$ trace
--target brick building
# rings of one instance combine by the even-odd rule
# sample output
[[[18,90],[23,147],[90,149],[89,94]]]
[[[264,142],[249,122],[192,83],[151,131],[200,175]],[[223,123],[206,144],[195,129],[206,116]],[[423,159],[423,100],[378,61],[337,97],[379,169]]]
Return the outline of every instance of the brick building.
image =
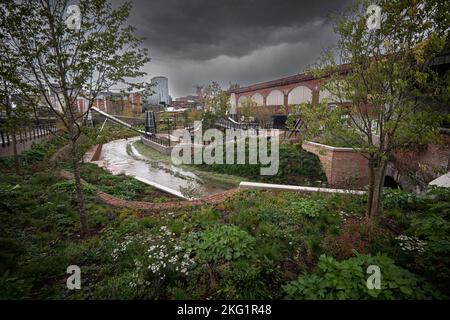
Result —
[[[101,92],[98,96],[94,101],[93,106],[101,110],[112,114],[121,115],[125,115],[140,114],[143,112],[142,99],[140,93],[131,93],[128,95],[123,95],[119,93],[105,92]],[[77,104],[79,112],[85,112],[88,106],[88,101],[84,98],[78,98]]]
[[[229,90],[230,96],[231,114],[239,114],[239,109],[245,99],[250,99],[259,107],[266,108],[268,112],[274,115],[284,115],[290,112],[291,106],[309,102],[313,104],[320,102],[327,98],[329,102],[332,102],[332,95],[326,89],[320,90],[319,80],[309,75],[303,73],[270,81],[255,84],[248,86],[236,88]],[[347,66],[343,66],[342,72],[347,72]]]

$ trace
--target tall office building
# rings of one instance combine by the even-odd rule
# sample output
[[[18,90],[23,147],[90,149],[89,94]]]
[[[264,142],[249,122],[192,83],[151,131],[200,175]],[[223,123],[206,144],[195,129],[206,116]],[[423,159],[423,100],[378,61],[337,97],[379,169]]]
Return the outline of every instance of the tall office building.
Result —
[[[149,97],[148,98],[148,102],[151,104],[169,104],[170,102],[168,83],[168,77],[158,76],[151,79],[152,88],[151,86],[151,90],[155,93]]]

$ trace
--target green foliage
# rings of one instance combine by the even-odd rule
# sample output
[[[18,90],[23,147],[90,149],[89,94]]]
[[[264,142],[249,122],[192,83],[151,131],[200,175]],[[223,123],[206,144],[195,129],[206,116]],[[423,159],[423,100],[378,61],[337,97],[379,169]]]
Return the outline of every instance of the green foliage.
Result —
[[[54,184],[53,183],[52,189],[61,191],[66,192],[70,194],[74,194],[76,193],[76,189],[75,182],[73,181],[64,181]],[[83,185],[82,183],[82,188],[83,192],[90,195],[94,194],[95,190],[95,189],[92,185],[84,183]]]
[[[298,198],[298,199],[291,201],[288,207],[284,209],[288,214],[294,217],[298,215],[307,216],[305,217],[313,218],[317,217],[325,210],[325,205],[324,201],[305,198]]]
[[[195,211],[192,215],[191,222],[194,226],[199,227],[203,227],[203,228],[211,226],[218,223],[219,221],[220,216],[218,211],[214,210],[214,208],[207,206],[202,206],[202,207]]]
[[[379,299],[385,300],[398,299],[422,299],[432,297],[438,297],[430,285],[425,282],[408,271],[394,264],[393,260],[385,255],[380,255],[374,256],[357,254],[357,256],[340,262],[331,257],[323,255],[320,257],[317,272],[312,274],[305,274],[299,277],[299,279],[288,283],[284,288],[287,298],[292,299]],[[367,288],[366,281],[369,275],[365,272],[368,265],[376,265],[380,267],[381,273],[381,290]]]
[[[395,189],[385,188],[383,191],[382,205],[384,209],[394,209],[398,208],[407,209],[415,209],[420,203],[420,199],[413,193],[407,192],[399,189]]]
[[[229,261],[241,258],[251,258],[256,244],[254,238],[246,232],[235,226],[223,225],[206,230],[199,234],[197,238],[191,239],[192,247],[199,259],[209,262],[225,261]]]
[[[3,298],[118,299],[167,299],[182,298],[241,299],[322,298],[370,299],[437,298],[418,277],[422,277],[432,284],[435,292],[448,293],[448,215],[449,191],[441,189],[435,189],[412,205],[403,199],[411,196],[399,195],[400,200],[391,201],[393,209],[384,208],[388,216],[394,210],[404,221],[402,232],[425,243],[423,251],[406,251],[382,224],[374,231],[359,218],[364,212],[365,197],[344,194],[319,194],[305,195],[297,193],[244,190],[219,205],[203,205],[192,208],[176,208],[140,219],[138,210],[114,208],[101,203],[92,196],[86,197],[86,207],[91,228],[96,231],[90,238],[80,239],[78,235],[79,222],[73,195],[73,184],[60,178],[53,169],[20,176],[1,174],[0,195],[4,200],[0,204],[0,282]],[[114,176],[90,164],[81,166],[83,178],[98,190],[111,190],[124,183],[117,191],[127,192],[129,177]],[[387,287],[372,298],[365,288],[367,264],[379,264],[382,271],[382,287],[385,279]],[[66,291],[64,286],[65,268],[72,263],[83,267],[83,289],[75,293]],[[360,248],[360,242],[369,258],[357,263],[351,261],[351,250]],[[395,263],[378,258],[377,252],[387,253],[395,258]],[[324,253],[338,259],[324,264],[318,257]],[[355,219],[359,224],[346,224]],[[419,288],[411,294],[410,288]],[[404,267],[417,275],[406,272]]]
[[[438,136],[440,123],[443,119],[442,113],[435,110],[441,103],[441,93],[445,84],[440,80],[436,69],[432,68],[429,59],[442,53],[448,40],[448,28],[442,20],[434,18],[445,16],[449,6],[441,1],[428,1],[422,6],[417,6],[415,2],[398,0],[378,2],[382,13],[381,28],[375,31],[367,27],[367,8],[370,2],[366,0],[356,2],[336,18],[335,30],[338,37],[337,43],[323,54],[314,68],[307,72],[320,80],[320,90],[330,96],[312,108],[301,106],[299,113],[307,128],[302,135],[306,138],[317,138],[326,140],[335,137],[354,148],[356,140],[362,140],[357,150],[370,159],[369,164],[374,173],[370,176],[368,196],[372,203],[368,203],[367,214],[369,219],[376,219],[379,214],[378,204],[381,196],[373,191],[382,187],[387,160],[398,150],[414,150],[419,146],[435,142]]]
[[[29,150],[24,151],[18,155],[20,166],[27,170],[29,166],[37,162],[48,160],[55,151],[59,148],[63,146],[67,142],[65,138],[59,137],[50,137],[50,139],[42,141],[43,142],[33,144]],[[13,156],[9,157],[0,157],[0,163],[8,168],[12,168],[14,161]]]
[[[116,124],[112,123],[106,123],[101,131],[102,126],[98,125],[94,128],[86,128],[84,129],[92,144],[104,144],[111,141],[119,139],[129,138],[137,136],[137,133],[123,126]],[[144,119],[142,119],[142,123],[144,123]]]
[[[447,201],[443,202],[436,202],[432,204],[426,212],[420,213],[412,216],[410,228],[405,233],[413,235],[424,242],[424,248],[420,251],[407,251],[402,253],[409,256],[408,263],[412,268],[429,279],[445,292],[449,293],[448,283],[450,282],[450,202]]]
[[[129,180],[131,181],[123,181],[119,183],[112,189],[113,193],[113,194],[125,199],[133,199],[136,195],[138,193],[143,192],[144,188],[142,184],[138,181],[134,180]]]
[[[321,185],[326,183],[326,178],[321,166],[320,162],[317,156],[307,152],[297,145],[281,145],[279,151],[279,169],[276,175],[272,176],[262,176],[260,173],[261,164],[239,164],[229,165],[225,164],[226,154],[226,150],[224,150],[224,164],[215,164],[207,165],[205,164],[197,165],[201,170],[205,170],[244,177],[252,180],[273,183],[309,185]],[[249,151],[247,143],[245,152],[247,155]],[[234,153],[236,158],[237,152]]]
[[[290,119],[287,123],[292,130],[296,119],[299,118],[303,120],[302,140],[308,140],[336,147],[349,147],[358,148],[364,146],[364,141],[361,136],[355,128],[349,126],[348,110],[341,108],[331,108],[325,103],[320,103],[312,108],[310,104],[304,104],[294,107],[294,114],[290,115]]]
[[[114,231],[110,233],[110,243],[113,246],[107,246],[106,249],[112,260],[111,262],[116,268],[125,273],[119,276],[115,275],[110,279],[107,279],[95,292],[96,297],[107,298],[116,297],[123,294],[127,298],[131,295],[135,298],[159,298],[165,294],[165,288],[169,285],[181,280],[188,275],[195,263],[190,257],[190,250],[186,246],[175,239],[175,234],[170,231],[166,226],[161,226],[159,229],[150,231],[146,230],[141,230],[144,232],[117,237]],[[119,288],[127,280],[128,284],[126,288]],[[130,287],[135,290],[129,291]],[[128,270],[133,270],[130,274]],[[111,288],[112,292],[108,293]],[[118,243],[114,247],[114,243]]]
[[[173,197],[141,182],[131,177],[122,175],[116,176],[93,164],[88,163],[81,166],[81,177],[88,182],[94,187],[114,196],[128,200],[137,200],[153,202],[161,202],[173,200]]]
[[[264,268],[267,269],[267,265],[263,265],[255,261],[251,261],[243,259],[240,259],[229,265],[225,265],[221,273],[222,278],[221,285],[221,289],[218,290],[219,297],[226,299],[272,299],[271,284],[265,279],[269,278],[264,273]],[[276,277],[277,270],[270,270],[273,272],[272,277]]]
[[[205,116],[208,114],[213,114],[216,116],[221,117],[225,116],[226,112],[230,110],[230,106],[228,93],[221,89],[220,85],[214,80],[206,89],[202,90],[202,98],[204,106],[205,111],[203,119],[205,122]],[[208,123],[206,120],[205,125],[210,125],[206,127],[209,128],[212,123]]]
[[[432,198],[433,198],[438,201],[443,201],[450,202],[450,188],[442,187],[432,187],[432,189],[426,194],[429,196]]]
[[[144,293],[142,288],[135,288],[134,286],[130,286],[130,282],[131,283],[137,279],[133,271],[128,271],[115,276],[112,276],[108,278],[98,286],[94,294],[96,299],[112,299],[116,300],[118,299],[122,300],[124,299],[128,300],[142,298]]]
[[[21,299],[27,296],[31,289],[32,283],[23,279],[18,278],[10,275],[7,270],[0,278],[0,300],[7,299]]]

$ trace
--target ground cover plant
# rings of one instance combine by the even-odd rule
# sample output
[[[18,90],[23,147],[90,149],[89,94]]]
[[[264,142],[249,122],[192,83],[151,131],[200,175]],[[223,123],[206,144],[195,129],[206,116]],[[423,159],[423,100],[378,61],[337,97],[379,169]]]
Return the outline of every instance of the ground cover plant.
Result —
[[[450,194],[448,189],[434,189],[423,195],[416,195],[404,191],[388,189],[384,191],[382,215],[377,226],[364,223],[365,197],[346,194],[305,194],[289,192],[243,191],[217,205],[204,204],[196,207],[182,207],[140,217],[137,210],[113,207],[104,204],[96,196],[97,189],[128,200],[169,201],[166,197],[135,182],[130,177],[114,176],[91,164],[82,165],[83,184],[91,237],[81,237],[75,199],[75,185],[58,174],[60,169],[71,169],[64,160],[55,164],[50,159],[57,149],[65,145],[63,140],[53,140],[33,148],[29,153],[41,156],[24,161],[22,175],[15,174],[13,163],[2,159],[0,190],[0,297],[26,299],[325,299],[440,299],[449,297],[449,240]],[[69,291],[66,287],[66,267],[73,264],[80,266],[82,273],[82,290]],[[382,273],[381,290],[368,290],[365,284],[367,278],[366,269],[369,264],[379,264]],[[88,137],[85,149],[96,142]]]

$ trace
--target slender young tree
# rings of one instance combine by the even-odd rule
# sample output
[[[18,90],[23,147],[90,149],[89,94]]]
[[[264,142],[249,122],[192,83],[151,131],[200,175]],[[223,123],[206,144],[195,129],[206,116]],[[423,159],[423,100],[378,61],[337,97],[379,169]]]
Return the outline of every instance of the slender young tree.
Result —
[[[434,0],[419,1],[409,0],[381,0],[375,2],[380,8],[380,24],[377,29],[377,10],[368,9],[373,1],[360,1],[342,16],[338,17],[335,30],[338,36],[337,45],[328,51],[320,60],[317,67],[310,70],[311,74],[325,80],[321,82],[321,91],[328,92],[329,102],[337,102],[338,108],[330,109],[326,103],[312,108],[301,108],[301,118],[305,121],[308,128],[307,136],[315,136],[328,133],[348,141],[356,141],[359,136],[363,141],[357,150],[368,159],[369,175],[367,217],[370,223],[377,220],[386,170],[389,161],[396,152],[432,142],[437,136],[440,118],[431,108],[433,101],[440,97],[443,91],[442,83],[431,66],[432,59],[443,50],[448,40],[448,34],[450,2]]]
[[[89,233],[80,174],[77,142],[82,132],[83,119],[91,109],[100,93],[120,84],[141,88],[142,83],[131,83],[131,79],[145,75],[140,69],[149,60],[146,49],[140,48],[141,40],[134,35],[135,28],[125,24],[131,8],[129,1],[115,9],[107,0],[80,0],[75,7],[69,5],[69,0],[25,0],[18,3],[8,0],[4,4],[6,15],[2,24],[7,34],[6,38],[7,44],[16,55],[22,58],[25,64],[24,69],[20,76],[33,86],[46,107],[50,109],[62,124],[69,136],[78,208],[80,219],[82,236]],[[82,113],[77,106],[78,98],[84,98],[87,103]]]
[[[241,112],[241,113],[245,118],[246,121],[249,121],[249,118],[256,115],[255,113],[256,113],[257,104],[252,98],[248,97],[245,97],[241,103],[241,108],[240,106]]]
[[[220,118],[225,116],[231,107],[229,101],[229,96],[227,92],[223,90],[217,82],[215,80],[205,88],[198,89],[197,91],[200,97],[201,102],[203,106],[203,125],[207,127],[213,127],[216,120]]]

